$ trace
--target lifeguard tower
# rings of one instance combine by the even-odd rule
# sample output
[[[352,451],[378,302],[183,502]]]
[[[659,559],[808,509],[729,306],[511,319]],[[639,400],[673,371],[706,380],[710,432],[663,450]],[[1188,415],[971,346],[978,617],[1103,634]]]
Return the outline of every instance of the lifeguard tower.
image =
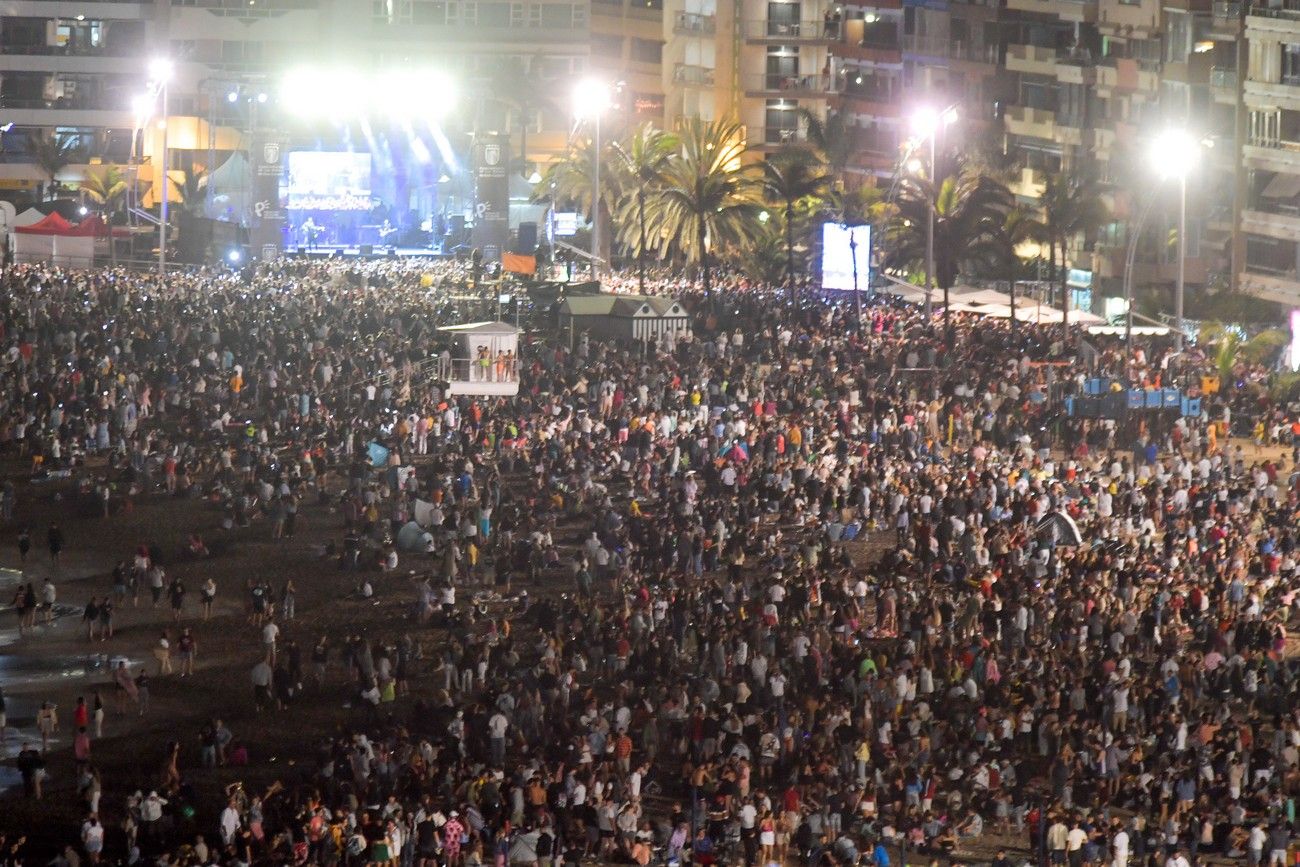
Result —
[[[443,327],[437,330],[449,333],[453,339],[451,358],[443,360],[438,377],[447,382],[449,395],[512,396],[518,394],[519,382],[518,328],[500,321],[486,321]]]

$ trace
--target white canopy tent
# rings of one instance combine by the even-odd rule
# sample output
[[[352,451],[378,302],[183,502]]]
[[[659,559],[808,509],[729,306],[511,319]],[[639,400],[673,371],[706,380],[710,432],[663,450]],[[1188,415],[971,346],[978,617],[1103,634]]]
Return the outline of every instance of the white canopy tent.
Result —
[[[35,225],[45,219],[46,215],[34,207],[31,207],[21,213],[16,215],[9,225],[12,227]]]

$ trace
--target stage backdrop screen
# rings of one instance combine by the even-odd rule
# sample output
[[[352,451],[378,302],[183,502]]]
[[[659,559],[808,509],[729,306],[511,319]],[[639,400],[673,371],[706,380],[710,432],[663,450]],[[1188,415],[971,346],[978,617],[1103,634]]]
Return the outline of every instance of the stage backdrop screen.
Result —
[[[370,153],[340,152],[297,151],[289,153],[288,161],[287,206],[288,210],[335,211],[368,211],[371,207],[371,157]]]
[[[853,260],[857,259],[857,286],[860,291],[870,288],[870,225],[848,227],[833,223],[824,223],[823,227],[822,246],[822,284],[825,289],[852,291],[854,287]],[[856,242],[856,250],[850,247],[851,236]]]

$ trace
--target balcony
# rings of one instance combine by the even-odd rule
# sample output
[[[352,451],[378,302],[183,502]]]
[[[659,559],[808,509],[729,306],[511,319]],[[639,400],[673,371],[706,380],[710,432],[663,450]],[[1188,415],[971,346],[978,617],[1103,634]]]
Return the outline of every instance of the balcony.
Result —
[[[1251,140],[1243,149],[1243,156],[1248,167],[1256,169],[1292,174],[1300,173],[1300,142],[1277,139],[1267,139],[1257,138]]]
[[[673,33],[676,35],[702,37],[715,35],[716,23],[715,16],[694,13],[678,12],[674,18]]]
[[[1282,201],[1268,203],[1269,211],[1249,209],[1242,210],[1241,227],[1243,231],[1273,238],[1294,242],[1300,242],[1300,209],[1287,207]]]
[[[1286,79],[1276,82],[1264,82],[1252,79],[1248,76],[1244,83],[1244,97],[1247,104],[1253,108],[1268,110],[1278,109],[1294,111],[1300,111],[1300,84],[1289,83]]]
[[[713,87],[715,82],[715,68],[685,64],[677,64],[674,69],[673,81],[691,87]]]
[[[746,40],[753,43],[797,44],[802,43],[827,43],[840,40],[841,22],[819,20],[809,21],[787,22],[770,20],[760,21],[749,20],[742,23],[742,29]]]
[[[1006,67],[1009,71],[1055,77],[1057,70],[1057,50],[1051,47],[1019,44],[1012,44],[1007,47]]]
[[[855,76],[850,75],[845,78],[841,92],[842,98],[846,102],[845,110],[856,116],[883,117],[898,117],[901,112],[900,97],[902,84],[896,81],[893,87],[883,85],[865,77],[859,85]]]
[[[843,88],[843,77],[818,73],[798,74],[770,73],[761,73],[744,76],[744,90],[752,96],[783,96],[793,98],[826,97]]]
[[[1072,23],[1095,23],[1097,19],[1097,11],[1098,3],[1087,0],[1007,0],[1006,9],[1011,10],[1044,14]]]
[[[1212,5],[1212,15],[1209,25],[1208,34],[1226,40],[1233,39],[1240,35],[1243,3],[1239,2],[1224,2],[1224,0],[1216,0]]]
[[[794,128],[768,127],[755,127],[750,129],[752,135],[749,141],[749,145],[772,149],[788,144],[807,140],[804,134],[800,129]]]
[[[1039,109],[1022,106],[1012,106],[1006,113],[1007,130],[1015,135],[1051,140],[1054,138],[1055,124],[1055,112],[1049,110]]]
[[[1277,270],[1247,262],[1245,268],[1239,275],[1238,287],[1243,293],[1291,307],[1300,306],[1300,283],[1295,270],[1285,271]]]

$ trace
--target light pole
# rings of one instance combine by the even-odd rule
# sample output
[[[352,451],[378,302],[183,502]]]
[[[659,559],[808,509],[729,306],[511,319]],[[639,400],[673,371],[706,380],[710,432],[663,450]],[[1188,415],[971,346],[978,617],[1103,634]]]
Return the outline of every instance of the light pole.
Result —
[[[172,72],[172,63],[163,57],[155,60],[150,65],[150,73],[159,90],[161,101],[161,114],[163,123],[160,172],[161,176],[160,232],[158,266],[160,276],[165,274],[167,249],[169,205],[168,174],[168,85]]]
[[[926,250],[925,314],[928,321],[932,315],[935,261],[934,240],[938,190],[937,185],[937,138],[942,129],[955,121],[957,117],[957,110],[955,104],[941,111],[928,107],[918,110],[913,117],[913,128],[920,138],[928,138],[930,153],[929,171],[932,190],[929,199]],[[945,320],[949,314],[945,308]]]
[[[137,152],[139,135],[151,114],[153,98],[150,94],[140,94],[133,98],[132,105],[134,124],[132,131],[129,170],[131,178],[130,187],[128,193],[128,223],[132,226],[136,225],[134,212],[138,205],[138,182],[139,162]]]
[[[1126,254],[1124,277],[1124,295],[1126,303],[1125,340],[1125,352],[1130,360],[1132,356],[1133,297],[1133,270],[1137,246],[1141,232],[1155,201],[1154,196],[1149,199],[1141,212],[1137,221],[1133,226]]]
[[[573,93],[575,117],[579,120],[591,119],[594,125],[593,156],[591,266],[593,277],[598,278],[600,270],[601,230],[601,209],[600,205],[601,189],[600,167],[601,141],[601,115],[608,105],[610,98],[608,87],[599,80],[588,78],[580,81],[576,86]]]
[[[1178,264],[1175,307],[1176,321],[1176,350],[1182,352],[1185,336],[1184,317],[1187,204],[1186,196],[1187,176],[1194,167],[1200,155],[1201,142],[1185,129],[1169,129],[1153,140],[1151,154],[1153,166],[1162,177],[1178,179],[1179,187]]]

